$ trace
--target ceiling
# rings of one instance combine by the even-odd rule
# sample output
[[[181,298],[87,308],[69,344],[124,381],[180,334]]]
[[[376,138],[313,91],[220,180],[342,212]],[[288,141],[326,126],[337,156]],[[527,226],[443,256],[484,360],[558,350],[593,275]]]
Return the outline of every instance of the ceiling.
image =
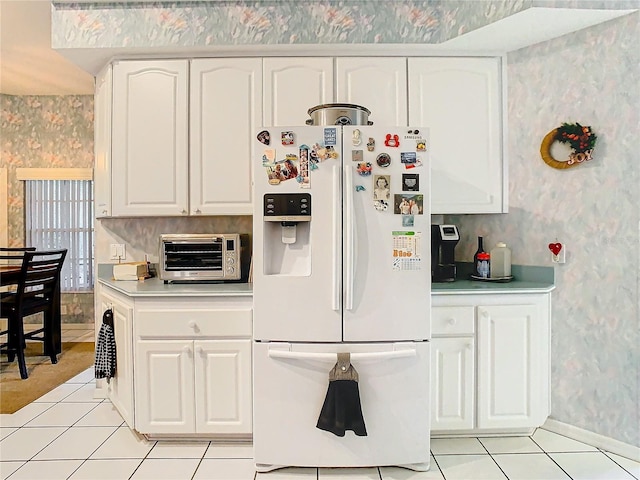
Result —
[[[51,49],[51,0],[0,0],[0,93],[14,95],[91,95],[95,92],[93,75],[111,59],[121,55],[148,55],[161,53],[185,56],[185,52],[156,49],[150,53],[147,49],[121,51],[117,49],[101,48],[99,52],[83,49],[65,51],[65,56]],[[550,39],[633,12],[635,10],[588,10],[553,8],[529,8],[502,20],[437,45],[429,45],[434,51],[445,52],[449,51],[467,52],[484,51],[507,52]],[[279,49],[288,47],[270,45],[264,48],[271,54],[278,53]],[[295,47],[311,49],[320,45],[299,45]],[[193,55],[199,50],[191,48],[186,53]],[[409,45],[403,45],[403,49],[409,49]],[[420,45],[421,50],[425,50],[425,45]],[[125,0],[116,0],[125,4]]]
[[[55,51],[51,49],[51,0],[0,0],[0,93],[14,95],[92,95],[94,91],[93,76],[71,62]]]

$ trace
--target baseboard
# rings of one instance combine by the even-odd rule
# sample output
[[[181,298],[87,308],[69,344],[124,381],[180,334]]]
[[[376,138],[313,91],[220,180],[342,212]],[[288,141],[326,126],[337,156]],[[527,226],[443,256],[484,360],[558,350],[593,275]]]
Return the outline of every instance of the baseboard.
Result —
[[[566,436],[573,439],[632,460],[640,463],[640,448],[617,440],[552,419],[547,419],[541,428]]]

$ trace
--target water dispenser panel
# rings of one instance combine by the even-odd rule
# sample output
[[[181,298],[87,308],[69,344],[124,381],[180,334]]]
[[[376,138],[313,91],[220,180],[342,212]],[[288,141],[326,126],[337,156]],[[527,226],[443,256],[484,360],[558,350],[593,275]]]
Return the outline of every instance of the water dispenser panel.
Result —
[[[308,193],[269,193],[264,195],[264,221],[285,222],[298,222],[311,220],[311,195]]]

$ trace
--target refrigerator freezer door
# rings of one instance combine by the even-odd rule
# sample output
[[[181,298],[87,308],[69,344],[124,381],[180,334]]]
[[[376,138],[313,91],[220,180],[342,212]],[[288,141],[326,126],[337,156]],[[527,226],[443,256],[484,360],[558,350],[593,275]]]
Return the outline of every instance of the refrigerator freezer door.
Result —
[[[257,470],[268,470],[276,466],[328,467],[351,467],[401,465],[418,470],[428,470],[430,445],[429,434],[430,423],[429,406],[429,342],[405,342],[401,343],[349,344],[314,344],[254,343],[254,421],[254,454]],[[328,389],[329,372],[336,362],[336,352],[350,352],[352,364],[359,374],[358,386],[367,436],[357,436],[350,430],[342,437],[315,427]]]
[[[256,202],[253,220],[254,339],[261,340],[336,342],[342,341],[341,293],[342,289],[341,214],[341,126],[309,126],[268,128],[269,145],[264,144],[267,135],[262,131],[262,142],[256,139],[255,151],[260,155],[254,161],[254,197]],[[301,221],[295,206],[301,196],[306,194],[311,216]],[[287,159],[295,156],[294,169],[287,165]],[[284,213],[279,211],[289,205],[293,207]],[[336,147],[324,148],[334,142]]]
[[[428,157],[428,128],[361,126],[345,126],[343,132],[344,182],[343,253],[344,259],[344,314],[343,341],[388,341],[421,340],[430,338],[430,289],[431,283],[430,238],[430,173]],[[358,164],[350,159],[361,157],[363,162],[372,164],[371,174],[366,176],[359,175]],[[400,214],[400,202],[403,197],[407,199],[407,215]],[[384,191],[385,182],[377,183],[381,176],[388,182],[388,200],[379,201],[387,195]],[[363,145],[373,138],[375,146],[372,152]],[[351,139],[362,138],[362,145],[354,146]],[[427,150],[418,150],[418,144],[423,140]],[[411,200],[416,201],[412,213],[409,204]]]

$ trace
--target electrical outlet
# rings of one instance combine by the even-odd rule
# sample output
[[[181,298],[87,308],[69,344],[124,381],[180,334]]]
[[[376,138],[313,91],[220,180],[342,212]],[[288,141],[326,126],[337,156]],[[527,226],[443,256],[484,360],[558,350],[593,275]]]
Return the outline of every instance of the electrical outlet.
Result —
[[[552,263],[563,264],[566,262],[566,246],[564,243],[561,250],[557,253],[559,254],[553,254],[555,253],[551,252],[551,261]]]
[[[123,244],[110,244],[110,259],[113,260],[123,260],[126,258],[125,251],[125,245]]]

